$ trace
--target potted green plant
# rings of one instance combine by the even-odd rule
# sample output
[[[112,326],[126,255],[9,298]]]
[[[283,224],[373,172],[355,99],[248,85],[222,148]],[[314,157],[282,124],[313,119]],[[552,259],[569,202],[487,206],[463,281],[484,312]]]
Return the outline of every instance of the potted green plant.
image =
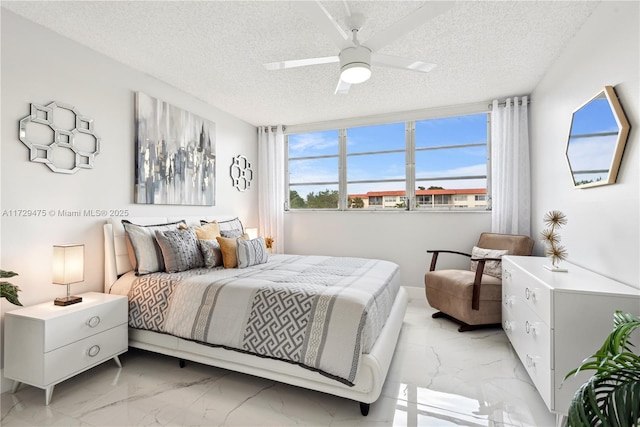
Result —
[[[4,281],[0,281],[0,298],[6,298],[10,303],[21,306],[23,305],[20,302],[18,297],[19,287],[8,282],[3,280]],[[18,275],[16,272],[10,271],[0,270],[0,278],[4,279],[13,277]]]
[[[629,313],[616,311],[614,315],[614,329],[606,339],[602,347],[593,355],[584,361],[581,366],[568,373],[565,379],[581,371],[590,370],[595,371],[594,375],[577,390],[570,404],[566,427],[589,426],[636,427],[640,426],[640,355],[634,353],[631,348],[633,344],[629,342],[629,338],[636,328],[640,327],[640,317],[635,317]]]

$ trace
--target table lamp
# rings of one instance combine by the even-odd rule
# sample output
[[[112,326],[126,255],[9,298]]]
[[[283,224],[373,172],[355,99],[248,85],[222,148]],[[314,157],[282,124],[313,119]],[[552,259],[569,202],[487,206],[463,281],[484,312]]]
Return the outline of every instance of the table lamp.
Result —
[[[54,299],[54,304],[60,306],[65,306],[81,302],[83,298],[76,296],[70,296],[70,284],[80,282],[84,280],[84,244],[69,244],[67,245],[53,245],[53,269],[52,280],[54,284],[66,285],[67,288],[66,297],[58,298]]]

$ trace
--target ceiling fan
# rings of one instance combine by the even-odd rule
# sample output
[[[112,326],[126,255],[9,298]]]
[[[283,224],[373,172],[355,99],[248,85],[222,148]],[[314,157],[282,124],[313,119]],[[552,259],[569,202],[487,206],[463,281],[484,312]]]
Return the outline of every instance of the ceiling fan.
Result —
[[[362,43],[358,39],[358,33],[365,20],[361,14],[352,14],[345,0],[344,4],[347,9],[347,23],[350,27],[351,37],[340,26],[320,2],[316,1],[297,1],[293,2],[308,18],[336,44],[340,50],[337,56],[311,58],[265,63],[264,67],[268,70],[279,70],[306,66],[340,62],[340,76],[338,84],[335,90],[335,94],[347,94],[351,85],[365,82],[371,75],[371,65],[421,72],[430,72],[437,64],[377,53],[378,50],[452,7],[452,2],[429,2],[415,11],[381,31]]]

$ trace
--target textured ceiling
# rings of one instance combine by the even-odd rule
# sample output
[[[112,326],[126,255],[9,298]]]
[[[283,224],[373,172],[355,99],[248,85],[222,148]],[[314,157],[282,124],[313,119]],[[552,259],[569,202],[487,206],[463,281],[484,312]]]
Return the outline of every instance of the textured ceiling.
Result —
[[[269,72],[261,64],[283,60],[337,55],[338,50],[329,38],[315,28],[289,1],[126,1],[108,2],[86,1],[2,1],[2,6],[41,25],[180,89],[254,125],[275,124],[290,125],[470,103],[530,93],[549,67],[599,3],[590,1],[455,1],[452,8],[383,48],[380,53],[433,62],[439,65],[428,74],[373,66],[371,80],[352,87],[348,95],[333,95],[339,72],[338,63]],[[346,30],[347,8],[353,13],[362,13],[366,19],[359,36],[362,41],[428,2],[408,1],[347,1],[322,1],[326,8]]]

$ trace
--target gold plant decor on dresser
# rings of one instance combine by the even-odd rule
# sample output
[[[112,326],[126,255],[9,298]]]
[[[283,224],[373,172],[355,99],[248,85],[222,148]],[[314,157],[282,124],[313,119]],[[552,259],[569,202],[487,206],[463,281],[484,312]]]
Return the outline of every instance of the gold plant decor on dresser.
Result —
[[[547,228],[544,229],[541,233],[541,239],[545,245],[545,255],[551,258],[552,263],[551,267],[546,265],[544,267],[552,271],[559,272],[566,272],[568,269],[559,267],[560,261],[566,260],[568,254],[564,246],[560,245],[561,238],[558,232],[558,229],[567,224],[567,218],[565,214],[560,211],[553,210],[546,213],[543,220]]]

